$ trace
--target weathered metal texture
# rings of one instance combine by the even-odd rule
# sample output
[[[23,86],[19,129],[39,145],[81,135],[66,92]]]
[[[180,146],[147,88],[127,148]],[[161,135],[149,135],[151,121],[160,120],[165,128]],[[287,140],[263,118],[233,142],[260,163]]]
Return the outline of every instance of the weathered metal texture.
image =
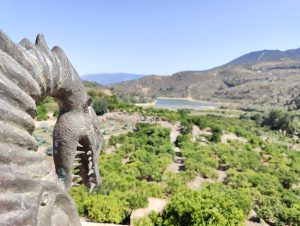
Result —
[[[80,224],[76,206],[66,191],[72,186],[83,183],[91,190],[101,182],[98,167],[98,156],[103,141],[99,124],[89,98],[77,72],[73,67],[64,53],[59,47],[55,47],[50,50],[47,46],[43,35],[38,35],[35,44],[24,38],[19,44],[13,43],[6,34],[0,31],[0,225],[70,225],[75,226]],[[37,142],[32,136],[34,129],[34,118],[37,114],[36,104],[42,101],[47,96],[52,96],[58,102],[60,114],[54,129],[53,138],[53,153],[56,172],[52,171],[43,154],[36,152],[38,147]]]

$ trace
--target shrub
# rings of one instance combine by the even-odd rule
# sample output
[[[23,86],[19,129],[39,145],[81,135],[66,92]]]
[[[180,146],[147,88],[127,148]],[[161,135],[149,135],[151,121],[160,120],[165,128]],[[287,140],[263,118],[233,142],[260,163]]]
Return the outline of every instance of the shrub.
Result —
[[[59,116],[59,109],[55,109],[57,110],[54,110],[53,115],[54,117],[58,118]]]
[[[215,126],[211,128],[212,130],[212,135],[210,139],[211,142],[220,142],[221,140],[222,131],[221,128],[220,128],[216,126]]]
[[[124,218],[129,214],[128,211],[128,205],[125,201],[121,200],[116,197],[109,195],[94,195],[96,196],[91,196],[83,203],[86,207],[87,212],[87,216],[92,220],[105,223],[108,222],[117,223],[121,223]]]
[[[290,134],[294,134],[296,132],[297,128],[295,128],[295,124],[297,123],[292,122],[295,120],[295,116],[288,112],[281,110],[273,110],[269,112],[269,113],[264,119],[262,123],[262,125],[265,125],[270,127],[270,129],[275,130],[281,130],[285,131]]]
[[[170,202],[166,208],[162,216],[163,225],[210,225],[225,225],[244,225],[246,215],[243,210],[238,208],[240,199],[237,200],[236,197],[232,197],[225,192],[224,187],[222,190],[216,189],[213,186],[203,189],[199,192],[189,190],[185,190],[180,191],[173,196]],[[247,199],[250,203],[250,198]]]
[[[85,186],[81,185],[83,186],[76,187],[72,187],[70,191],[70,194],[75,202],[78,209],[79,214],[83,215],[85,212],[85,207],[84,200],[87,200],[89,196],[89,195]]]
[[[183,117],[184,117],[190,113],[192,111],[189,109],[178,109],[177,112]]]
[[[262,115],[259,113],[254,114],[252,117],[251,115],[251,120],[255,121],[257,125],[260,125],[262,122]]]
[[[43,104],[38,105],[37,108],[37,119],[38,121],[47,120],[48,118],[47,112],[47,108],[46,108],[45,104],[41,103]]]
[[[299,199],[296,195],[291,192],[287,192],[280,196],[262,196],[259,201],[259,206],[258,204],[257,212],[258,216],[264,219],[267,223],[275,225],[300,225],[300,208]]]
[[[186,120],[181,122],[181,127],[180,131],[182,134],[186,134],[191,133],[192,129],[193,129],[193,125],[189,122]]]
[[[161,175],[158,158],[154,155],[143,150],[141,150],[135,152],[130,161],[133,163],[128,163],[129,168],[131,164],[134,164],[138,172],[137,178],[141,179],[145,179],[149,181],[160,181],[161,179]]]
[[[189,135],[180,135],[176,137],[175,144],[177,147],[182,148],[185,143],[189,142],[191,138]]]
[[[94,109],[96,114],[98,115],[102,115],[106,113],[107,113],[108,109],[108,100],[104,97],[100,98],[96,98],[94,102],[93,107]]]
[[[194,117],[192,118],[192,122],[196,125],[201,129],[203,129],[207,128],[209,123],[208,122],[206,118],[199,116],[198,117]]]

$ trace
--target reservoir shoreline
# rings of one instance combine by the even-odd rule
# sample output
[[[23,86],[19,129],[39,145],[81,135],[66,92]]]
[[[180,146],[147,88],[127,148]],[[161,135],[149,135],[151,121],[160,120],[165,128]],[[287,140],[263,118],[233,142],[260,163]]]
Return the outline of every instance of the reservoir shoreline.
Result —
[[[198,110],[215,109],[220,107],[221,105],[220,103],[214,102],[205,101],[192,99],[193,98],[183,98],[163,97],[158,97],[156,100],[150,103],[138,103],[136,104],[137,106],[146,107],[165,108],[170,109],[191,109]]]

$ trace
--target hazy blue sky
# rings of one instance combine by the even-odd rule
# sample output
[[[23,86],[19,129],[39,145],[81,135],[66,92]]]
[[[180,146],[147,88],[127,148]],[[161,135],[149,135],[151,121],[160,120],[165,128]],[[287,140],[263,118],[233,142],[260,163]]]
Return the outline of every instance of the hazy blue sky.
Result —
[[[17,0],[1,0],[0,29],[4,30],[14,41],[19,42],[24,36],[34,41],[36,33],[44,33],[49,46],[58,45],[64,49],[73,64],[80,74],[103,72],[125,72],[145,74],[169,74],[184,70],[202,70],[223,64],[247,52],[265,49],[278,49],[282,50],[300,47],[300,0],[105,0],[80,0]]]

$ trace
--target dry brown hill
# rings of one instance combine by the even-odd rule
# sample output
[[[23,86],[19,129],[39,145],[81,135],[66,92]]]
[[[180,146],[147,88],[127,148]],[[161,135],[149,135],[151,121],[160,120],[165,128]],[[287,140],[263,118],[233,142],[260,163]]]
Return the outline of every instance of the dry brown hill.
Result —
[[[300,48],[293,50],[283,51],[267,50],[250,53],[240,57],[222,66],[205,71],[188,71],[176,73],[171,76],[147,76],[141,79],[117,84],[113,86],[114,90],[124,93],[133,93],[140,92],[146,95],[150,95],[170,97],[189,97],[200,100],[232,102],[247,104],[253,104],[284,105],[297,97],[300,93]]]

